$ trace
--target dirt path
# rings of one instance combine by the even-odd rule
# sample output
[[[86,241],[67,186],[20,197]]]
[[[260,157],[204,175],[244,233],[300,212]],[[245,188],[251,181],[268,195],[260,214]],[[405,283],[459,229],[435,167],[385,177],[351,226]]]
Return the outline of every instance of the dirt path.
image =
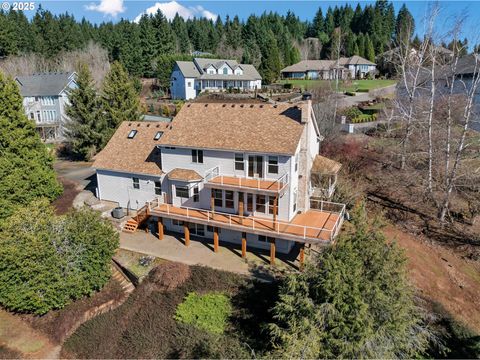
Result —
[[[52,343],[49,339],[39,332],[35,330],[19,318],[1,309],[0,310],[0,344],[4,344],[8,348],[22,353],[25,358],[36,359],[58,359],[60,354],[61,346]]]
[[[480,287],[480,264],[465,260],[448,249],[428,244],[424,238],[414,236],[404,232],[393,226],[387,226],[384,233],[391,239],[395,239],[401,247],[405,249],[408,259],[408,266],[409,274],[413,283],[424,297],[439,303],[454,317],[472,329],[480,333]]]

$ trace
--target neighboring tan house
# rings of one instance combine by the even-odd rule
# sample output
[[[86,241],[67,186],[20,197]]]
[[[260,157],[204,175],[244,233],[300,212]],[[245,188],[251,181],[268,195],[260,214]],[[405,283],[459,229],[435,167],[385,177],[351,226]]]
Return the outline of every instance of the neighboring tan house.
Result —
[[[287,253],[297,244],[311,243],[327,245],[332,243],[342,224],[345,206],[324,201],[316,202],[316,209],[311,208],[310,196],[317,192],[314,187],[312,173],[322,173],[317,160],[321,139],[310,101],[293,104],[249,104],[193,103],[184,105],[171,124],[147,122],[123,122],[105,148],[97,155],[93,166],[96,170],[98,187],[97,194],[98,198],[115,202],[121,207],[137,210],[137,216],[127,221],[123,231],[134,231],[143,222],[154,221],[160,240],[165,230],[183,233],[187,247],[191,236],[213,239],[214,250],[218,249],[219,241],[241,245],[244,257],[247,244],[253,248],[270,249],[272,262],[276,251]],[[330,187],[333,182],[325,181]]]
[[[171,97],[174,99],[182,99],[187,100],[195,98],[198,94],[204,91],[210,91],[214,92],[223,91],[231,89],[237,89],[241,91],[253,91],[261,88],[261,76],[253,65],[245,64],[239,64],[234,60],[230,60],[199,58],[196,58],[191,61],[177,61],[171,75]]]
[[[75,79],[76,75],[75,71],[66,73],[49,73],[35,74],[27,76],[19,76],[15,79],[19,86],[23,101],[25,112],[29,119],[35,121],[36,127],[43,141],[50,142],[59,142],[64,140],[64,126],[68,119],[65,113],[65,107],[68,102],[68,89],[76,87]]]
[[[366,77],[370,73],[374,73],[376,69],[376,64],[357,55],[347,58],[343,57],[338,60],[303,60],[296,64],[287,67],[281,70],[282,79],[321,79],[325,80],[340,79],[361,79]]]

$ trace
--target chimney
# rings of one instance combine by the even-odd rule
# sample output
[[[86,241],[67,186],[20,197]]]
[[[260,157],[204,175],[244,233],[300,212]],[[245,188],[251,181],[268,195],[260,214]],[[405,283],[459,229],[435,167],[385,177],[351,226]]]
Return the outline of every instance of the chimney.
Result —
[[[311,104],[311,100],[307,100],[303,105],[301,108],[301,123],[304,124],[308,123],[309,119],[311,116],[311,108],[312,110]]]

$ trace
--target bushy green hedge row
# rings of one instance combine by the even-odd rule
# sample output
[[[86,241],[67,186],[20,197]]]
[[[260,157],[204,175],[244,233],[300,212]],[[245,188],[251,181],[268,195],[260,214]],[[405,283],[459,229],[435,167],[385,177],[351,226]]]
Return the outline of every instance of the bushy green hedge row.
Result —
[[[372,115],[366,114],[362,114],[357,117],[351,119],[350,122],[355,124],[358,123],[372,122],[377,120],[377,114],[370,114]]]

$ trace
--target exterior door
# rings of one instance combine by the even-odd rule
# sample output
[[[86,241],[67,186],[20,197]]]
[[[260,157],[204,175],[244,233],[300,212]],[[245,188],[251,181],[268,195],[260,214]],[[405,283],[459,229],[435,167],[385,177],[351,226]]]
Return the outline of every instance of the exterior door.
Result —
[[[263,156],[253,155],[249,155],[248,160],[248,176],[251,177],[256,177],[263,178]]]

